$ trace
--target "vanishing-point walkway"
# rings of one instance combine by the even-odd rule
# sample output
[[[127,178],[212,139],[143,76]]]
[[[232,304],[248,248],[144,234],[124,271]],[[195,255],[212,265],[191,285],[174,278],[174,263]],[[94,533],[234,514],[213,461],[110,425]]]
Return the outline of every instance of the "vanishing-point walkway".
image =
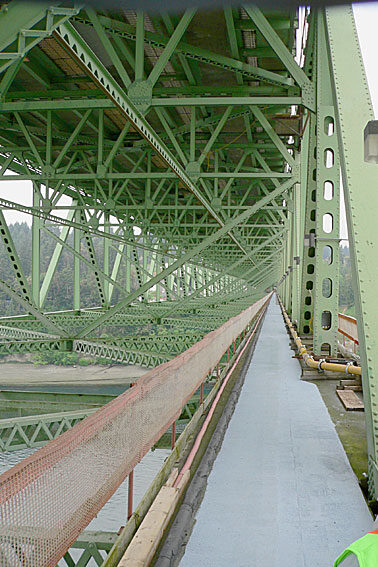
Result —
[[[203,501],[197,514],[195,526],[180,567],[331,567],[336,556],[350,543],[367,532],[372,527],[372,520],[355,477],[316,385],[301,381],[298,361],[293,359],[280,310],[273,297],[235,411],[230,423],[220,452],[214,464]]]

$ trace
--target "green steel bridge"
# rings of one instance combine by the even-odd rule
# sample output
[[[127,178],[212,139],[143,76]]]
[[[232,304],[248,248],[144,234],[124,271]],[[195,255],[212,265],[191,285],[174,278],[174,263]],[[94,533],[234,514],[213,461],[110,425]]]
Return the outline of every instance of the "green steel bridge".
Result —
[[[374,117],[351,6],[271,11],[249,4],[215,10],[188,9],[179,14],[136,12],[127,8],[115,10],[58,2],[51,4],[13,0],[0,8],[0,235],[16,284],[12,286],[0,276],[0,292],[20,308],[17,314],[0,318],[0,355],[63,351],[145,367],[153,372],[175,372],[198,343],[218,357],[207,365],[193,360],[190,373],[217,389],[244,346],[266,295],[276,289],[300,337],[315,355],[327,361],[338,358],[340,176],[343,184],[349,238],[368,444],[370,497],[378,500],[378,307],[375,290],[378,273],[376,257],[378,199],[373,126],[364,138],[364,129]],[[96,418],[98,408],[117,403],[113,396],[14,392],[0,392],[0,408],[19,408],[20,416],[0,420],[0,451],[58,443],[60,434]],[[32,218],[31,274],[29,278],[6,221],[8,211],[17,211]],[[45,307],[64,251],[69,253],[74,269],[65,311],[48,312]],[[91,534],[76,539],[75,547],[84,549],[82,559],[76,564],[66,550],[67,565],[87,565],[90,557],[102,565],[100,550],[111,553],[115,534]],[[170,427],[180,416],[185,426],[203,403],[203,386],[197,384],[185,393],[165,425]],[[15,201],[3,198],[1,183],[30,181],[30,193]],[[81,291],[88,269],[98,292],[97,306],[85,305]],[[241,325],[216,349],[209,340],[232,324]],[[46,268],[40,253],[42,239],[52,239],[55,248]],[[155,431],[151,431],[151,446],[157,441]],[[101,239],[101,255],[93,243]]]

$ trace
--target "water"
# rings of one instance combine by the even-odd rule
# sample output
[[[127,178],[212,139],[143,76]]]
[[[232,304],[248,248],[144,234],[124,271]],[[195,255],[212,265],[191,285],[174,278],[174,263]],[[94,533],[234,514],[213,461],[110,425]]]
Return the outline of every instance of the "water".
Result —
[[[127,519],[128,479],[122,484],[89,525],[86,529],[91,530],[118,532],[121,526],[125,526]],[[141,462],[135,467],[134,474],[134,489],[133,500],[135,509],[171,451],[167,449],[158,449],[148,452]],[[25,449],[20,451],[0,453],[0,474],[8,470],[13,466],[36,451],[36,449]],[[71,553],[72,557],[77,561],[81,554],[79,550],[73,550]],[[87,567],[96,566],[95,562],[91,560]],[[62,560],[58,567],[66,567],[66,563]]]
[[[127,517],[128,485],[128,479],[120,486],[111,499],[107,502],[98,515],[89,525],[87,529],[92,530],[110,531],[117,532],[122,525],[126,525]],[[135,509],[144,495],[153,480],[159,471],[166,458],[168,457],[171,451],[167,449],[156,449],[147,453],[141,462],[135,467],[134,474],[133,508]]]

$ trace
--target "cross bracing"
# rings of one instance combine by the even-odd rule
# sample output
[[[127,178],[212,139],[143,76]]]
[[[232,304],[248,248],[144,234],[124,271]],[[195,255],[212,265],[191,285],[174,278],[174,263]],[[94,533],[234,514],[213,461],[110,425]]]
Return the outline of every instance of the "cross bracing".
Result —
[[[321,266],[322,249],[338,239],[338,147],[336,140],[339,107],[335,106],[334,60],[324,48],[330,33],[321,13],[302,9],[300,30],[295,12],[269,12],[251,5],[211,12],[209,29],[209,13],[191,8],[180,14],[152,14],[54,6],[28,8],[14,0],[0,14],[1,59],[0,96],[0,182],[28,180],[32,186],[29,206],[1,195],[1,238],[14,274],[12,281],[0,280],[1,291],[17,306],[17,314],[2,319],[3,328],[34,332],[35,336],[2,334],[1,352],[28,352],[46,349],[73,350],[83,343],[119,359],[150,354],[148,365],[154,364],[153,353],[170,356],[179,331],[184,336],[175,344],[180,352],[258,298],[279,281],[284,281],[286,300],[292,303],[292,314],[304,334],[314,335],[314,348],[319,352],[326,343],[334,354],[336,346],[335,322],[326,335],[320,319],[325,303],[336,321],[338,268],[335,248],[331,267]],[[27,276],[6,222],[8,209],[27,215],[32,224],[31,275]],[[59,264],[66,253],[74,266],[66,310],[54,313],[45,309],[59,275]],[[333,217],[332,231],[315,251],[316,272],[311,273],[313,262],[302,242],[304,233],[320,233],[325,213]],[[84,272],[96,281],[97,305],[86,305],[81,293]],[[54,252],[41,273],[40,243],[45,237],[54,241]],[[332,298],[318,299],[325,269],[333,283]],[[332,184],[332,201],[313,192],[325,182]],[[104,333],[122,341],[105,346]],[[321,137],[323,118],[331,129]],[[323,162],[323,154],[332,156],[332,164]],[[299,50],[295,35],[303,38]],[[102,241],[101,254],[95,242]]]
[[[373,115],[351,7],[271,11],[251,5],[207,11],[190,8],[178,14],[133,12],[58,5],[29,6],[14,0],[0,10],[0,238],[12,277],[0,277],[0,291],[15,309],[0,319],[0,354],[61,351],[152,368],[170,361],[276,288],[299,334],[319,357],[337,357],[340,169],[343,177],[356,303],[369,454],[369,486],[371,497],[378,497],[378,414],[376,410],[376,311],[375,290],[376,170],[363,160],[363,130]],[[75,423],[62,414],[59,424],[51,418],[27,424],[29,439],[20,422],[6,424],[8,445],[43,443]],[[30,246],[31,269],[14,244],[6,212],[17,211],[33,225]],[[65,307],[51,308],[64,259],[69,257],[72,268]],[[30,182],[29,205],[1,193],[2,182]],[[94,282],[96,301],[87,302],[83,289],[87,278]],[[41,242],[51,242],[51,257],[41,258]]]

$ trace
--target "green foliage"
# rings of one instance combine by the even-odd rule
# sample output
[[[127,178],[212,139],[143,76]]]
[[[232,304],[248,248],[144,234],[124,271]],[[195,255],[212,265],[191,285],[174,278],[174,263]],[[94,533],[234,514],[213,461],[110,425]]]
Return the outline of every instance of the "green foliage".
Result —
[[[96,360],[96,364],[107,365],[111,363],[111,360],[108,359],[104,357],[98,357]]]
[[[45,352],[36,354],[32,357],[32,361],[34,365],[42,365],[53,364],[61,366],[71,366],[76,364],[78,360],[78,356],[77,353],[68,352],[52,351],[47,351]]]
[[[78,365],[81,366],[88,366],[93,362],[90,359],[82,358],[80,360],[79,358]]]
[[[55,311],[73,309],[73,261],[71,252],[64,248],[62,252],[47,296],[43,307],[44,311]],[[21,263],[26,278],[30,285],[31,279],[32,252],[30,244],[32,240],[31,228],[26,223],[9,224],[9,229]],[[80,269],[81,273],[80,290],[82,306],[93,307],[100,305],[98,286],[94,274],[87,265],[81,262]],[[1,277],[14,291],[19,291],[19,285],[13,268],[8,258],[8,254],[0,238],[0,255]],[[41,283],[43,282],[49,263],[57,243],[48,233],[44,233],[40,243]],[[0,316],[15,315],[25,313],[18,303],[3,292],[0,292]],[[92,240],[100,269],[103,269],[102,261],[104,244],[102,238],[95,236]],[[126,278],[126,262],[121,262],[119,276],[120,282]],[[82,240],[80,253],[89,260],[89,255],[85,240]],[[47,223],[46,227],[52,232],[59,236],[61,231],[58,226]],[[132,268],[131,279],[131,286],[134,290],[138,285],[134,268]],[[113,292],[112,301],[116,303],[119,299],[119,291],[116,287]],[[114,262],[116,251],[111,247],[110,252],[110,266]],[[73,235],[71,234],[66,242],[73,247]]]
[[[32,361],[33,365],[37,366],[40,365],[45,365],[49,364],[49,362],[46,358],[45,353],[39,353],[37,354],[32,356]]]

